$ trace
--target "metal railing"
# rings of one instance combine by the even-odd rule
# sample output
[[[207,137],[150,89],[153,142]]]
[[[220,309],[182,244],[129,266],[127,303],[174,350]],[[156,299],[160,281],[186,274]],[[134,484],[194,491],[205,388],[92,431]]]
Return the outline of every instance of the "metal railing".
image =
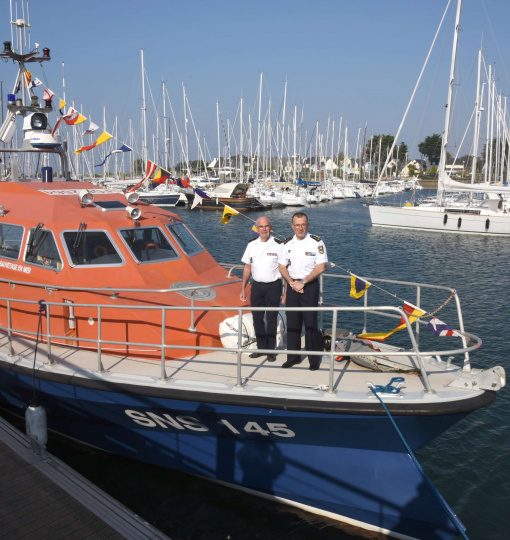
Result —
[[[255,352],[263,354],[274,354],[275,350],[246,348],[243,344],[242,319],[248,312],[261,311],[295,312],[312,311],[317,312],[321,321],[326,314],[331,318],[331,345],[329,351],[285,350],[284,354],[329,357],[329,378],[327,388],[328,393],[334,394],[335,357],[340,354],[336,347],[338,314],[347,312],[363,314],[363,334],[366,330],[368,314],[405,320],[411,347],[407,349],[385,350],[370,350],[370,356],[403,356],[415,358],[427,393],[433,393],[423,358],[464,354],[463,370],[467,372],[471,370],[468,352],[479,348],[482,342],[478,337],[464,331],[460,303],[456,291],[450,288],[409,282],[368,278],[371,283],[380,283],[410,286],[416,289],[417,306],[418,308],[422,289],[446,290],[456,301],[456,306],[463,347],[455,349],[420,351],[418,344],[419,324],[427,324],[419,320],[413,323],[416,327],[416,333],[406,313],[402,308],[389,305],[368,306],[368,290],[364,296],[364,305],[360,307],[326,306],[322,301],[325,279],[350,279],[351,276],[324,274],[320,278],[321,305],[315,308],[293,308],[285,307],[263,308],[232,306],[196,307],[194,303],[194,294],[197,290],[205,288],[211,289],[238,282],[239,280],[208,285],[159,290],[149,289],[129,289],[115,288],[115,295],[111,298],[118,299],[118,292],[156,293],[172,293],[184,291],[193,291],[190,298],[190,306],[159,306],[149,305],[72,303],[73,310],[80,308],[95,309],[97,313],[97,338],[91,338],[55,334],[51,332],[52,309],[57,306],[69,308],[70,303],[44,301],[46,324],[46,331],[39,335],[46,341],[49,364],[53,363],[51,350],[52,342],[61,345],[69,341],[77,341],[92,345],[92,349],[97,350],[97,371],[103,373],[102,350],[105,345],[139,347],[161,351],[159,380],[163,382],[168,379],[166,371],[167,351],[180,350],[207,352],[222,351],[237,354],[236,387],[243,387],[243,380],[241,371],[243,354]],[[194,315],[196,311],[205,312],[219,311],[237,313],[240,323],[237,330],[237,346],[228,348],[165,343],[165,335],[167,312],[190,311],[192,322],[188,332],[196,332]],[[103,327],[104,311],[111,310],[130,310],[159,311],[161,315],[159,330],[160,339],[159,343],[111,340],[103,337]],[[38,334],[23,328],[14,328],[12,322],[13,306],[19,304],[39,306],[41,302],[34,300],[24,300],[11,297],[0,297],[0,305],[5,304],[7,312],[7,326],[0,325],[0,330],[5,331],[8,337],[9,354],[13,355],[13,334],[34,338]],[[10,280],[0,279],[0,282],[50,290],[78,291],[91,293],[104,292],[113,293],[113,288],[85,288],[38,285]],[[367,351],[341,351],[341,357],[365,356]],[[466,337],[472,342],[472,346],[467,345]],[[57,315],[62,320],[62,314]]]

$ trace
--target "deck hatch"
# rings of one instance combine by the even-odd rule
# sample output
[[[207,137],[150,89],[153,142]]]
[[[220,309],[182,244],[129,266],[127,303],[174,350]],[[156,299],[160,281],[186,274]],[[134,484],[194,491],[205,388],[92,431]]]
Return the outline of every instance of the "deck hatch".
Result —
[[[120,201],[114,200],[107,200],[103,201],[96,201],[91,204],[96,207],[103,211],[113,211],[126,210],[127,205]]]

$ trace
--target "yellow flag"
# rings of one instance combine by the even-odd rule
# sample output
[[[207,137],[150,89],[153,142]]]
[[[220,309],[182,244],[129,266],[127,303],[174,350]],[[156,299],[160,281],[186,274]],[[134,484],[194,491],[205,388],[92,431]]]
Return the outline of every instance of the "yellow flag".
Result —
[[[388,332],[376,333],[369,333],[361,334],[357,335],[357,338],[362,339],[376,340],[380,341],[384,341],[390,336],[398,331],[403,329],[407,327],[404,317],[401,317],[400,323],[397,327],[392,330]],[[404,302],[403,310],[404,310],[411,324],[422,316],[426,314],[426,312],[408,302]]]
[[[61,110],[68,104],[60,98],[59,99],[59,110]]]
[[[350,296],[357,299],[361,298],[365,293],[369,286],[370,287],[371,283],[365,280],[363,280],[357,276],[351,273],[351,287]]]
[[[29,87],[31,83],[31,79],[32,77],[31,72],[25,69],[26,85],[28,87]]]
[[[82,152],[82,151],[86,151],[90,150],[103,143],[110,139],[113,136],[104,131],[99,137],[93,144],[88,146],[84,146],[75,151],[74,154],[78,154]]]
[[[226,205],[225,206],[221,222],[227,224],[232,216],[235,215],[239,214],[239,212],[232,208]]]

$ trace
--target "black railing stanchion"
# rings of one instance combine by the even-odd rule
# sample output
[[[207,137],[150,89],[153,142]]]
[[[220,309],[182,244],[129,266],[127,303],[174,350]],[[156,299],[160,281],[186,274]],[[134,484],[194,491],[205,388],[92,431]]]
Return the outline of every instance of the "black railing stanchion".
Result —
[[[331,342],[329,354],[330,362],[329,377],[328,394],[333,394],[335,393],[333,389],[334,381],[334,363],[335,361],[333,352],[334,353],[336,346],[336,332],[338,311],[335,308],[333,311],[332,325],[331,336]]]
[[[161,336],[161,371],[160,382],[166,382],[167,379],[165,362],[166,350],[165,344],[166,328],[166,308],[162,306],[162,313]]]
[[[7,300],[7,308],[8,330],[8,340],[9,348],[8,355],[10,356],[14,356],[14,351],[12,341],[12,335],[11,314],[11,304],[10,300]]]
[[[102,328],[101,305],[97,305],[98,313],[97,324],[98,328],[97,333],[97,364],[98,372],[100,373],[104,372],[104,368],[102,364],[101,350]]]

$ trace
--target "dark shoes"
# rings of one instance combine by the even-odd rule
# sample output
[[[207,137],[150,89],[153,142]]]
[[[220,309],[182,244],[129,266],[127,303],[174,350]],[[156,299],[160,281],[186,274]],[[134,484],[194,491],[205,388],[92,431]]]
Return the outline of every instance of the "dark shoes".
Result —
[[[256,358],[260,357],[265,356],[264,354],[260,353],[252,353],[248,355],[250,356],[248,357],[252,358]]]
[[[282,368],[289,368],[295,365],[300,364],[302,360],[298,359],[299,360],[287,360],[282,366]]]
[[[276,354],[268,354],[267,357],[267,361],[270,362],[275,362],[277,358]]]
[[[311,371],[315,371],[319,369],[320,367],[320,361],[313,361],[315,362],[310,362],[309,370]]]

